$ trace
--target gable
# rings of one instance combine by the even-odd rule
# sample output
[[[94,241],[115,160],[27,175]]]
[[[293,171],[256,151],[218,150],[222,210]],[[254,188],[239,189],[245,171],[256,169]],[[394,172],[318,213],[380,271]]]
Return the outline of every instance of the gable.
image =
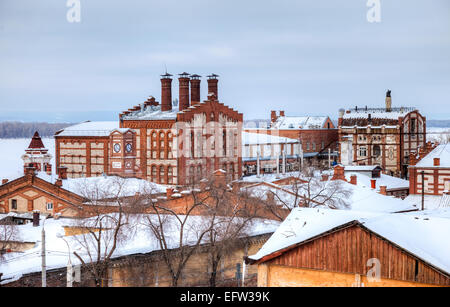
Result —
[[[366,275],[372,267],[367,265],[368,260],[375,258],[380,260],[381,278],[391,279],[414,282],[450,286],[450,274],[440,270],[391,242],[367,229],[359,223],[353,222],[338,229],[328,232],[279,252],[274,258],[268,260],[264,263],[291,267],[354,274]]]

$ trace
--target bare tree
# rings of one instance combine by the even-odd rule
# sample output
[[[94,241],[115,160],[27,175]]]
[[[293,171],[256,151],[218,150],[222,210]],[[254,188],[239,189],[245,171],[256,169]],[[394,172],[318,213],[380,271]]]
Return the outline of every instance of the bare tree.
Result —
[[[264,206],[275,218],[281,221],[286,217],[286,213],[297,207],[341,209],[349,207],[349,199],[352,191],[346,188],[342,181],[338,180],[323,180],[321,175],[322,171],[318,166],[308,165],[294,175],[288,184],[283,185],[267,184],[264,188],[248,187],[250,194],[261,199]]]
[[[217,285],[217,278],[220,270],[219,266],[224,257],[233,253],[240,248],[244,247],[246,243],[245,239],[248,235],[251,226],[255,218],[259,216],[260,210],[258,210],[259,202],[253,197],[249,197],[248,193],[243,193],[236,187],[232,188],[225,181],[217,182],[216,178],[210,178],[204,188],[208,193],[207,209],[205,218],[212,227],[206,235],[206,243],[202,249],[208,254],[208,264],[209,286],[214,287]]]
[[[20,241],[20,236],[18,231],[18,227],[11,221],[6,221],[6,218],[4,221],[0,221],[0,262],[3,260],[4,256],[8,251],[8,250],[13,248],[16,242]]]
[[[80,261],[92,277],[97,287],[104,286],[104,280],[106,279],[111,260],[118,246],[125,243],[130,239],[133,234],[133,230],[129,208],[133,207],[133,198],[124,198],[122,193],[127,187],[126,179],[117,177],[105,182],[98,180],[87,180],[81,184],[78,189],[84,197],[88,200],[85,204],[85,210],[81,211],[78,217],[72,225],[79,234],[71,238],[75,241],[78,251],[73,253]]]
[[[143,215],[143,224],[147,226],[153,236],[157,241],[162,254],[162,258],[167,266],[170,276],[172,286],[177,287],[184,269],[188,261],[198,248],[203,241],[206,234],[213,226],[214,221],[204,222],[200,216],[194,216],[205,208],[204,198],[192,198],[193,201],[180,209],[171,208],[164,202],[155,202],[152,198],[149,202],[151,205],[151,214]]]

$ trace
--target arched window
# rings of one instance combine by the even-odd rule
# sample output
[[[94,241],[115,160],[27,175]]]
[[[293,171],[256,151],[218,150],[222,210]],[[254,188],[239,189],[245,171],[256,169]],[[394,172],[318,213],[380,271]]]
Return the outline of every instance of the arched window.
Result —
[[[202,179],[202,167],[203,166],[199,165],[197,167],[197,172],[196,176],[198,180]]]
[[[157,134],[156,132],[152,132],[151,137],[151,157],[152,159],[156,159],[157,157]]]
[[[223,156],[226,156],[227,154],[226,147],[227,149],[227,142],[226,138],[227,136],[226,131],[227,130],[223,129]]]
[[[168,176],[168,182],[166,183],[170,184],[173,184],[173,167],[171,166],[169,166],[167,170]]]
[[[164,159],[166,158],[164,153],[165,143],[165,136],[164,132],[160,132],[159,137],[159,145],[160,155],[160,159]]]
[[[160,171],[159,176],[160,182],[158,183],[164,184],[165,182],[165,176],[164,167],[162,164],[160,167]]]
[[[373,153],[375,157],[379,157],[381,154],[381,149],[379,145],[374,145],[373,149]]]
[[[190,136],[191,153],[191,157],[194,158],[195,156],[195,142],[194,133],[195,132],[191,131]]]
[[[156,182],[157,180],[157,168],[156,166],[152,166],[151,171],[151,178],[152,182]]]

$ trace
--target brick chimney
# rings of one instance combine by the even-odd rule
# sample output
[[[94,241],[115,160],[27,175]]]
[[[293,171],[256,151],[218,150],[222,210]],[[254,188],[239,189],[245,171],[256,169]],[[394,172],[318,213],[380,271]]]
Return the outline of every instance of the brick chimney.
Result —
[[[179,102],[179,110],[181,111],[188,108],[190,106],[189,101],[189,80],[190,82],[189,74],[185,72],[181,73],[183,74],[179,74]]]
[[[354,185],[357,185],[357,176],[355,175],[351,175],[350,179],[350,183]]]
[[[6,182],[7,184],[9,180],[7,179],[2,179],[2,185],[6,184]]]
[[[36,170],[35,166],[30,165],[30,166],[25,167],[25,175],[30,175],[34,176],[36,172]]]
[[[280,114],[280,117],[285,117],[285,111],[283,110],[281,110],[279,114]]]
[[[63,183],[62,185],[62,179],[58,178],[57,180],[56,178],[55,185],[55,186],[60,187],[62,187]]]
[[[213,184],[216,188],[218,187],[222,187],[226,185],[226,171],[222,170],[217,170],[213,172]]]
[[[276,121],[277,119],[276,111],[274,110],[272,110],[271,113],[271,121],[272,123]]]
[[[59,166],[57,172],[58,170],[58,178],[63,180],[67,179],[67,167],[63,166]]]
[[[440,158],[434,158],[433,161],[433,165],[436,166],[440,166]]]
[[[167,73],[163,75],[161,75],[161,111],[168,111],[172,110],[172,75]]]
[[[36,211],[33,211],[33,227],[38,227],[40,222],[40,212],[38,210],[34,210]]]
[[[376,189],[376,179],[371,179],[371,187],[372,189]]]
[[[209,79],[207,80],[208,84],[208,97],[212,92],[216,98],[217,100],[218,98],[218,81],[217,77],[219,77],[219,76],[215,74],[212,74],[206,77]]]
[[[391,112],[392,108],[391,91],[392,90],[387,90],[385,102],[386,106],[386,112]]]
[[[342,180],[346,181],[344,173],[344,167],[340,165],[336,165],[334,169],[334,173],[332,179],[330,180]]]
[[[380,186],[380,194],[385,195],[387,195],[387,186]]]
[[[173,188],[167,188],[166,191],[166,196],[168,200],[170,200],[173,194],[174,190]]]
[[[191,105],[197,104],[201,101],[200,94],[200,87],[201,79],[200,81],[201,76],[196,74],[192,75],[191,76],[190,82],[191,100]]]

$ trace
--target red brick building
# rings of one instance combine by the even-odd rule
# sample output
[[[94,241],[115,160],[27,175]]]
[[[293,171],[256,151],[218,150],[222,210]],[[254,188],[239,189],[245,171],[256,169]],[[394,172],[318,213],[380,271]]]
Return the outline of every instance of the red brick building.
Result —
[[[386,93],[386,104],[385,108],[369,108],[365,107],[346,110],[340,110],[338,123],[339,135],[339,162],[345,165],[378,165],[382,167],[385,173],[399,177],[407,177],[410,152],[411,153],[417,152],[420,147],[424,147],[426,142],[426,119],[417,109],[401,107],[397,108],[392,108],[391,96],[391,90]]]
[[[427,155],[418,161],[412,159],[411,164],[409,167],[410,179],[410,194],[422,194],[422,189],[424,189],[424,194],[429,195],[442,195],[450,191],[450,144],[443,144],[437,146]]]
[[[173,185],[184,185],[211,174],[214,170],[223,169],[234,179],[240,178],[242,171],[241,138],[243,115],[219,102],[218,97],[218,75],[213,74],[208,77],[208,98],[201,103],[200,94],[200,75],[179,74],[179,103],[172,101],[172,75],[166,73],[161,79],[161,104],[151,97],[143,103],[120,113],[118,123],[86,123],[61,130],[55,135],[57,166],[67,166],[69,178],[98,176],[104,173],[141,178],[157,183]]]
[[[278,116],[276,111],[271,111],[271,121],[269,129],[251,128],[245,128],[246,132],[267,134],[299,140],[304,158],[328,158],[328,151],[330,148],[332,157],[337,157],[337,151],[338,131],[331,120],[328,116],[286,116],[284,111],[280,111]]]

